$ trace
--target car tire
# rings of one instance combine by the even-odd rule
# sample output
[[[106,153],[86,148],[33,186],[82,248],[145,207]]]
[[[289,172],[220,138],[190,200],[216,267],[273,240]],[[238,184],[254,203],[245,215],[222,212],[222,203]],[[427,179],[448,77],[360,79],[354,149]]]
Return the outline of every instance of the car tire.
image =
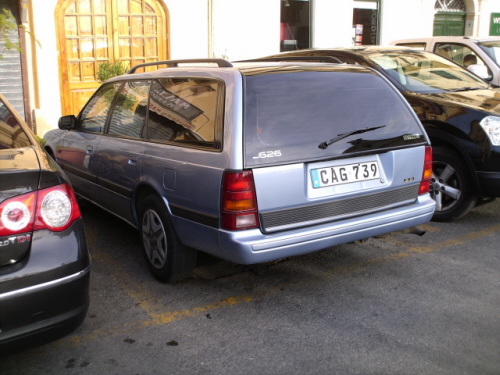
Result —
[[[160,281],[172,283],[182,280],[191,276],[196,264],[196,250],[185,246],[181,242],[172,224],[168,211],[160,198],[154,195],[150,195],[144,199],[140,205],[140,235],[145,257],[149,268],[153,275]]]
[[[430,192],[432,197],[436,202],[436,210],[432,220],[442,222],[448,222],[456,220],[467,214],[475,205],[477,201],[477,197],[474,193],[472,184],[464,161],[457,153],[445,147],[437,146],[433,148],[433,173],[431,181],[431,188]]]

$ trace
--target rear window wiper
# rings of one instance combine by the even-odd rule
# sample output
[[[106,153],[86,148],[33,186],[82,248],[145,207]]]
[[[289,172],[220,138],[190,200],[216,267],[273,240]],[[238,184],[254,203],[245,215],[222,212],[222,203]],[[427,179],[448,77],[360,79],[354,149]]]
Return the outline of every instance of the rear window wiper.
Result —
[[[348,137],[355,134],[359,134],[370,131],[382,128],[386,126],[387,125],[383,125],[381,126],[373,127],[369,127],[360,129],[345,133],[341,134],[338,134],[337,137],[333,138],[326,142],[322,142],[318,147],[321,149],[325,149],[330,145],[338,141]]]

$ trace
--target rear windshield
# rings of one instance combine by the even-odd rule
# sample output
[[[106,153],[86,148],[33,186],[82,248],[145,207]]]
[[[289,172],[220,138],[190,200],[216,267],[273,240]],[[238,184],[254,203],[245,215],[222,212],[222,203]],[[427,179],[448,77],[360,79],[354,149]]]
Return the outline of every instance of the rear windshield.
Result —
[[[21,126],[5,104],[0,99],[0,149],[24,148],[30,146],[30,140]]]
[[[344,71],[294,71],[245,77],[245,107],[244,126],[246,167],[253,166],[301,162],[365,153],[376,152],[382,149],[401,147],[426,141],[421,126],[408,106],[391,85],[370,70],[344,68]]]

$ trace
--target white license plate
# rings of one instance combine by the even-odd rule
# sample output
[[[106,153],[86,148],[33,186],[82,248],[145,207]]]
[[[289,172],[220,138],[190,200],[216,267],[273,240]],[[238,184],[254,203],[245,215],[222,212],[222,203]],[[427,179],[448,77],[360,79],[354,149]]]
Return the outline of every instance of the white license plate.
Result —
[[[312,184],[314,188],[318,188],[349,183],[370,180],[380,178],[380,173],[378,163],[377,161],[373,161],[369,162],[359,163],[315,169],[311,170]]]

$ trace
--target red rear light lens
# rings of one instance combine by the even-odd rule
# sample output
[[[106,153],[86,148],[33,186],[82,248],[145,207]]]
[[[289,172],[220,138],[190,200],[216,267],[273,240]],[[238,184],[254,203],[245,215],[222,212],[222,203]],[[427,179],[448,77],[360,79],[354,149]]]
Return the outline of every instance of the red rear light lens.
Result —
[[[67,184],[62,184],[8,199],[0,204],[0,236],[3,236],[34,231],[32,230],[48,229],[52,231],[61,231],[66,229],[77,219],[81,217],[81,213],[75,196],[71,187]]]
[[[36,200],[36,192],[25,194],[6,200],[0,204],[0,236],[5,236],[25,232],[31,232],[33,228]]]
[[[429,145],[425,149],[424,167],[419,189],[419,195],[425,194],[429,192],[432,175],[432,149]]]
[[[241,230],[259,227],[258,210],[252,171],[243,171],[241,172],[226,172],[223,177],[221,203],[222,215],[221,222],[222,228],[230,230]]]

